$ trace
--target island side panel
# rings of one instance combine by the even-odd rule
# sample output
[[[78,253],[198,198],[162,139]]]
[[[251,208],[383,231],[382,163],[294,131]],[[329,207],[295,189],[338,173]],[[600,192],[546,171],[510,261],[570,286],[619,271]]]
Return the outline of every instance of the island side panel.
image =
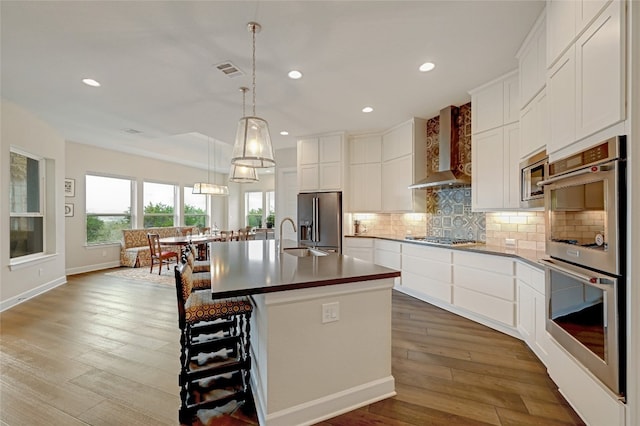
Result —
[[[255,307],[252,341],[254,354],[253,386],[260,422],[268,425],[303,424],[321,420],[396,394],[391,373],[391,293],[394,279],[384,279],[273,293],[253,296]],[[322,323],[322,304],[339,303],[339,321]]]

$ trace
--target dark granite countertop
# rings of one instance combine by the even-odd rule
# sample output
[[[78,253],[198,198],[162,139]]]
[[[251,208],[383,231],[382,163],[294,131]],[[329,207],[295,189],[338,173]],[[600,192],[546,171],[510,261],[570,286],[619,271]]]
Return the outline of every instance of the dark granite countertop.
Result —
[[[446,246],[419,241],[411,240],[385,235],[359,234],[361,235],[344,235],[348,238],[373,238],[382,239],[406,243],[436,247],[446,249],[456,250],[503,256],[516,258],[522,260],[535,267],[543,269],[543,267],[538,261],[543,258],[547,257],[544,251],[527,249],[510,249],[499,246],[489,246],[485,244],[481,244],[454,246]]]
[[[248,241],[216,242],[210,243],[212,282],[212,292],[214,297],[244,296],[253,294],[275,292],[364,281],[400,277],[400,272],[351,257],[333,253],[323,256],[311,256],[299,257],[285,253],[280,253],[277,240],[250,240]],[[296,247],[296,241],[285,241],[285,247]]]

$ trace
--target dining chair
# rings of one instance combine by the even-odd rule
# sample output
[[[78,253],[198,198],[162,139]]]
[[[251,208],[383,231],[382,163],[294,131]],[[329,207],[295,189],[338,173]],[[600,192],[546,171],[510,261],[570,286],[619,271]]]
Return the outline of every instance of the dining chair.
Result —
[[[188,236],[192,235],[193,231],[193,227],[183,227],[179,229],[182,236]]]
[[[191,425],[199,409],[210,409],[222,406],[233,400],[241,403],[250,399],[250,392],[249,388],[251,363],[250,348],[250,319],[253,307],[248,298],[240,297],[221,299],[214,299],[210,291],[194,291],[193,272],[189,263],[182,263],[175,267],[175,276],[181,351],[179,380],[181,404],[179,410],[179,420],[181,425]]]
[[[233,231],[220,231],[220,240],[224,242],[226,242],[231,241],[231,240],[233,236]]]
[[[239,241],[245,241],[247,238],[247,234],[245,229],[240,229],[238,230],[237,239]]]
[[[150,250],[151,260],[151,264],[150,273],[153,273],[153,268],[155,264],[158,264],[158,274],[161,274],[162,265],[165,264],[167,265],[167,269],[169,269],[169,264],[172,263],[172,259],[175,258],[175,262],[178,263],[179,259],[179,254],[174,251],[163,251],[160,242],[160,238],[159,234],[155,233],[148,233],[147,236]]]

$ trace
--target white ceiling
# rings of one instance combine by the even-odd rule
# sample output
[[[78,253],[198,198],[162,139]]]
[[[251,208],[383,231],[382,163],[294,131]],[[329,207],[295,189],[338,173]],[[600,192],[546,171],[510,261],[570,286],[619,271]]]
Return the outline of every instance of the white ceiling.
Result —
[[[275,149],[293,147],[298,136],[334,131],[365,132],[386,129],[413,116],[431,118],[444,106],[464,104],[470,100],[467,91],[518,67],[515,54],[544,5],[544,1],[141,1],[4,1],[0,2],[1,24],[1,96],[30,110],[59,130],[65,139],[207,168],[207,137],[219,140],[216,159],[222,173],[227,171],[228,157],[242,109],[241,85],[251,87],[251,34],[247,30],[248,21],[258,21],[263,27],[256,37],[257,71],[256,114],[268,121]],[[246,74],[232,79],[219,72],[213,65],[230,60]],[[416,68],[425,61],[435,62],[435,71],[420,73]],[[304,72],[302,80],[287,79],[287,72],[294,68]],[[87,76],[103,83],[98,89],[80,83]],[[367,115],[360,111],[366,105],[375,109]],[[251,94],[247,95],[247,110],[250,114]],[[140,134],[127,134],[126,129],[139,130]],[[280,136],[280,130],[289,130],[290,136]]]

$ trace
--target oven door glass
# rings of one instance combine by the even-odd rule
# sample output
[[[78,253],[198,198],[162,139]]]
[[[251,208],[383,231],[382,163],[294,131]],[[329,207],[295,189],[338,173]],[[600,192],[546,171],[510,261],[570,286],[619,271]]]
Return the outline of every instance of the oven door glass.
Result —
[[[550,227],[550,237],[552,241],[575,245],[596,250],[608,250],[607,207],[605,181],[599,180],[594,182],[578,183],[567,186],[550,187],[550,207],[549,211]]]
[[[562,262],[550,260],[546,261],[547,309],[547,330],[555,340],[609,387],[617,393],[621,391],[619,372],[620,365],[619,314],[617,278],[600,274]]]

